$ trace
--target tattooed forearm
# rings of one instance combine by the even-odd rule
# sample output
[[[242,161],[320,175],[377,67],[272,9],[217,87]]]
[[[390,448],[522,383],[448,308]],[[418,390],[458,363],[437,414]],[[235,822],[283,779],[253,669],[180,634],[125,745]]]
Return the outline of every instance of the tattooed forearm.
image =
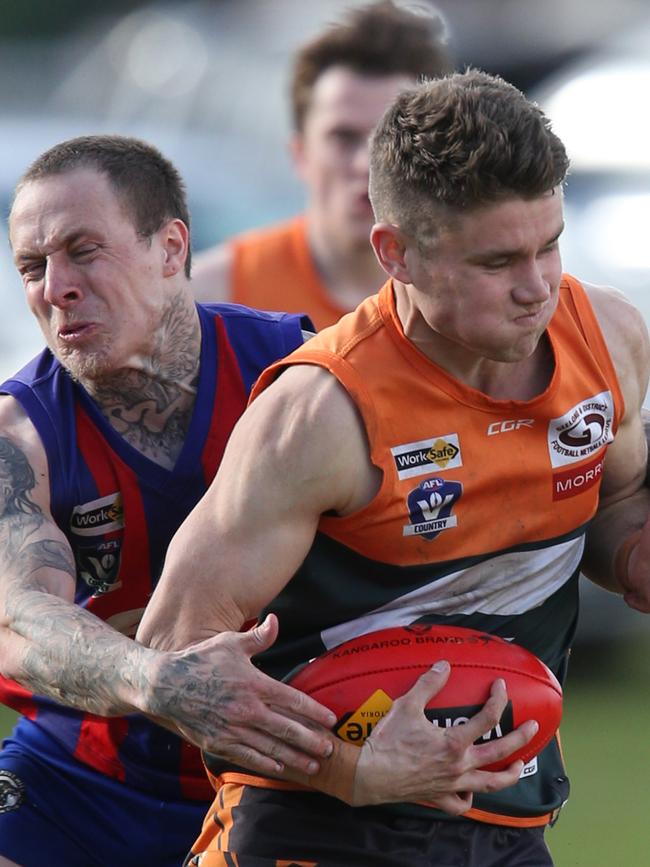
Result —
[[[45,514],[33,497],[37,476],[27,456],[15,442],[6,437],[0,437],[0,619],[3,647],[0,671],[36,693],[83,710],[108,715],[137,711],[138,692],[145,670],[142,657],[151,652],[122,635],[82,608],[73,604],[76,570],[73,553],[64,536]]]
[[[73,707],[102,715],[119,715],[139,709],[135,704],[146,688],[146,659],[152,652],[115,631],[91,613],[49,594],[32,589],[17,593],[11,604],[12,613],[11,628],[30,642],[22,661],[22,670],[16,678],[34,692]]]

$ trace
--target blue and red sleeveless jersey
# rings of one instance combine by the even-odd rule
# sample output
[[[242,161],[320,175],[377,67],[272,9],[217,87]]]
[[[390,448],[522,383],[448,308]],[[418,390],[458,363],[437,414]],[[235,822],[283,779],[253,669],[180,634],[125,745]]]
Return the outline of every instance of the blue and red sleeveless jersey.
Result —
[[[303,343],[302,329],[314,330],[308,319],[297,315],[266,313],[233,304],[198,305],[202,333],[200,371],[196,403],[184,445],[173,470],[167,470],[137,451],[113,429],[90,398],[47,349],[0,387],[0,391],[19,400],[41,437],[48,458],[52,516],[71,544],[77,564],[76,602],[127,635],[133,635],[162,569],[165,553],[172,536],[214,478],[230,431],[245,408],[250,389],[262,370]],[[0,701],[23,713],[13,737],[45,756],[53,737],[73,757],[126,784],[155,792],[162,798],[210,799],[211,791],[197,750],[139,714],[118,718],[104,718],[71,709],[29,692],[14,682],[0,677]]]

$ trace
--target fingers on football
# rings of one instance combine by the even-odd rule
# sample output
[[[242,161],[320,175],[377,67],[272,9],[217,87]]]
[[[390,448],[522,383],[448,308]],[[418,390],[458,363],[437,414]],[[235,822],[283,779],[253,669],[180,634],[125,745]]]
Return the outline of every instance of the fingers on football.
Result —
[[[459,779],[458,783],[461,787],[474,793],[483,793],[496,792],[514,785],[520,778],[524,764],[522,760],[517,760],[501,771],[488,771],[476,770],[468,772]]]
[[[417,706],[418,709],[423,709],[431,698],[438,694],[447,682],[450,674],[450,667],[447,661],[441,660],[419,677],[411,688],[398,700],[402,705],[411,706]]]
[[[505,682],[501,679],[497,679],[492,685],[489,698],[480,710],[464,725],[460,727],[460,734],[467,744],[472,743],[491,731],[500,721],[508,700]],[[512,752],[514,747],[500,757],[502,758]]]

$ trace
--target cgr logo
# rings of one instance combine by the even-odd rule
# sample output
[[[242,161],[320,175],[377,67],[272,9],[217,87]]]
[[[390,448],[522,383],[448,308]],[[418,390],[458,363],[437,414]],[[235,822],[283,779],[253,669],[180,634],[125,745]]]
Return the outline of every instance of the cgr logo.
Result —
[[[531,428],[534,423],[534,419],[510,419],[491,423],[487,429],[487,435],[492,436],[513,431],[518,430],[524,427]]]

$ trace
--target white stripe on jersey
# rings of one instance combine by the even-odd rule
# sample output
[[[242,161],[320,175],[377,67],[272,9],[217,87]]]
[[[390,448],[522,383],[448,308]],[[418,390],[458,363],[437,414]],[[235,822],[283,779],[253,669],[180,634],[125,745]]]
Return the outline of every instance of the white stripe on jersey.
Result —
[[[535,550],[511,552],[490,558],[460,571],[454,572],[418,588],[358,618],[321,631],[322,640],[327,650],[358,635],[389,627],[408,625],[426,614],[446,615],[469,614],[515,615],[522,614],[542,604],[568,580],[578,567],[583,553],[584,535],[565,542]]]

